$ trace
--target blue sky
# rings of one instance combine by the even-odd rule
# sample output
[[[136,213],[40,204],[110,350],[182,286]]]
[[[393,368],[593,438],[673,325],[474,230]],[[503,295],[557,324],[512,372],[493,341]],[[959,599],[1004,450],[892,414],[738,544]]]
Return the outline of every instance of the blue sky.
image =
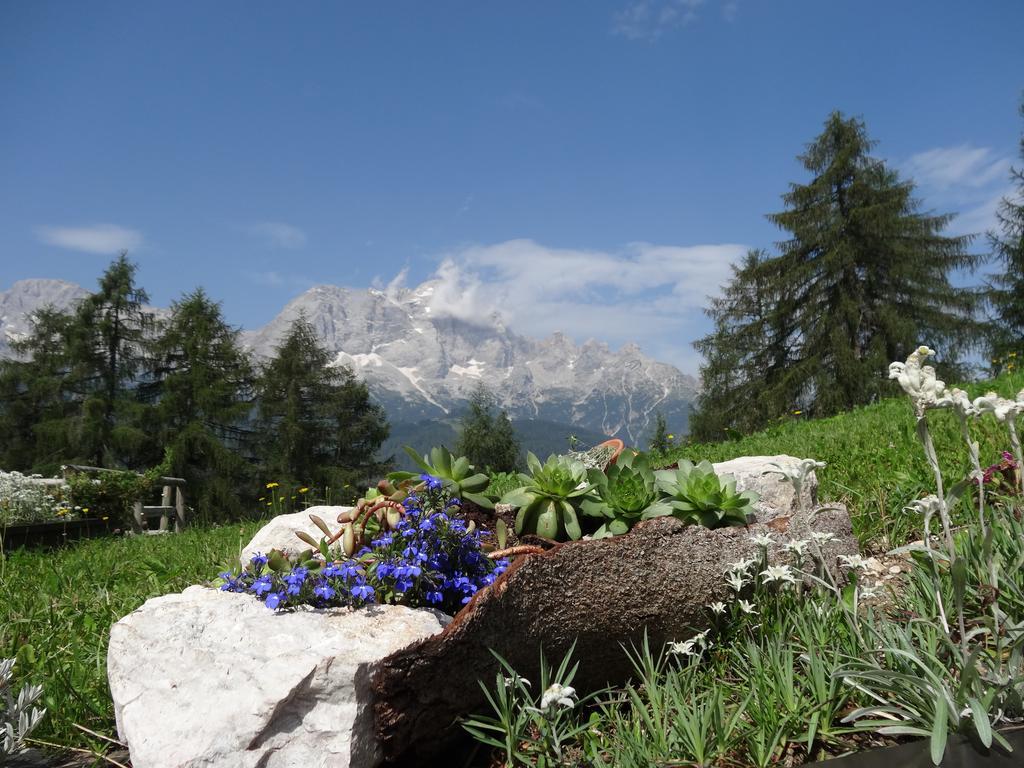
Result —
[[[499,310],[513,329],[538,336],[560,330],[617,344],[635,339],[645,351],[695,373],[698,362],[689,343],[708,329],[700,309],[747,247],[770,247],[780,236],[764,215],[777,210],[788,184],[806,179],[795,158],[834,108],[864,118],[881,156],[917,180],[924,208],[961,214],[953,230],[978,231],[990,226],[1024,127],[1016,112],[1024,89],[1024,3],[1014,0],[983,2],[831,2],[747,0],[624,0],[603,2],[175,3],[47,2],[0,3],[0,290],[25,277],[60,277],[90,286],[118,249],[127,247],[154,302],[162,305],[199,284],[221,301],[231,322],[253,328],[269,320],[289,299],[316,282],[356,286],[443,278],[442,309],[468,319]]]

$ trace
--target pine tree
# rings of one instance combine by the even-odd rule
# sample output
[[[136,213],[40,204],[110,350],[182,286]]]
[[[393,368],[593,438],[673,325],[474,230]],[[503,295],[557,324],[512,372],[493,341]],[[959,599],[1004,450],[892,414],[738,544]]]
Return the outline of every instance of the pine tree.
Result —
[[[273,360],[265,367],[258,387],[260,436],[259,440],[268,476],[279,482],[305,482],[336,486],[344,483],[367,482],[387,465],[374,456],[389,432],[382,408],[370,400],[368,389],[347,367],[330,365],[330,355],[317,339],[313,328],[302,315],[290,327]]]
[[[156,402],[155,435],[159,444],[171,452],[173,473],[187,479],[190,502],[207,518],[237,513],[250,481],[251,467],[243,457],[239,444],[229,444],[238,434],[251,408],[253,379],[250,362],[240,346],[239,333],[225,322],[220,305],[209,298],[201,288],[172,303],[171,316],[152,349],[155,366],[149,387]]]
[[[99,290],[79,303],[67,340],[68,375],[66,383],[68,395],[79,407],[74,418],[72,444],[75,457],[98,466],[140,466],[159,460],[159,452],[144,431],[146,405],[139,400],[136,383],[146,364],[145,354],[154,328],[153,315],[143,307],[149,297],[143,289],[135,285],[137,266],[123,252],[108,268],[99,281]]]
[[[921,342],[941,350],[948,369],[976,337],[978,290],[953,287],[948,278],[952,270],[975,268],[980,258],[968,252],[969,238],[942,235],[952,216],[920,213],[913,186],[868,153],[872,147],[863,122],[833,112],[820,135],[799,158],[813,177],[807,184],[794,184],[783,197],[787,209],[768,218],[791,236],[780,244],[778,257],[749,259],[740,267],[722,299],[708,311],[716,322],[715,332],[696,343],[699,350],[712,350],[696,421],[698,430],[727,431],[735,425],[748,432],[797,407],[814,416],[830,415],[876,399],[891,388],[885,373],[889,361],[901,359]],[[765,299],[746,316],[744,297]],[[706,412],[711,406],[720,410],[716,416]]]
[[[790,313],[778,310],[791,299],[789,288],[782,280],[772,280],[768,253],[758,250],[748,252],[741,263],[732,267],[733,278],[724,288],[721,296],[713,298],[705,312],[714,322],[714,331],[693,344],[704,357],[701,373],[702,387],[689,421],[691,438],[700,441],[710,441],[753,431],[767,423],[771,416],[786,409],[786,398],[772,400],[764,393],[777,390],[794,360],[793,349],[789,344],[794,320]]]
[[[471,395],[466,413],[462,418],[455,452],[468,458],[474,466],[493,472],[515,472],[519,467],[521,450],[512,424],[504,409],[495,417],[496,398],[481,382]]]
[[[18,357],[0,361],[0,455],[0,467],[12,470],[39,472],[49,475],[55,473],[71,453],[69,423],[77,408],[64,394],[64,382],[68,372],[67,343],[74,316],[69,312],[62,312],[52,307],[46,307],[36,311],[29,319],[31,332],[24,338],[13,342],[12,347]]]
[[[993,324],[990,330],[992,363],[993,371],[997,374],[1009,364],[1020,370],[1024,364],[1024,325],[1024,168],[1012,168],[1011,176],[1017,188],[1017,201],[1007,197],[1002,200],[997,214],[1001,233],[989,233],[989,240],[1000,270],[988,277],[988,299],[995,313]],[[1020,143],[1021,158],[1024,158],[1024,133]],[[1024,101],[1019,110],[1024,118]]]
[[[672,437],[668,432],[667,423],[664,415],[661,411],[657,411],[655,430],[648,447],[650,451],[662,454],[667,453],[672,446]]]

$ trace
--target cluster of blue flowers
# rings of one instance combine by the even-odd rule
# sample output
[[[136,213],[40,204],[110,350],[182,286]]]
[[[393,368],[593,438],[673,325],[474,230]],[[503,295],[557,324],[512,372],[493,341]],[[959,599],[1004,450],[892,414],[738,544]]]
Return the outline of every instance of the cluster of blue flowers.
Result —
[[[306,605],[319,607],[358,606],[376,602],[435,607],[453,614],[479,590],[491,584],[508,566],[508,560],[491,560],[481,551],[481,532],[469,530],[465,522],[457,516],[460,500],[452,498],[439,479],[424,474],[422,496],[410,495],[403,503],[405,513],[395,529],[380,533],[352,557],[316,565],[288,563],[288,567],[279,567],[284,558],[276,559],[277,568],[271,568],[267,555],[257,554],[241,573],[224,572],[220,574],[222,591],[251,593],[272,609]]]

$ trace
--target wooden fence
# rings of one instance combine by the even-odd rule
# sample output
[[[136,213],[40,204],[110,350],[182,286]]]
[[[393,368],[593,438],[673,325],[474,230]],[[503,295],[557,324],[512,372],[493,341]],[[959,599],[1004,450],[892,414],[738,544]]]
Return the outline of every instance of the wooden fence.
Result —
[[[161,503],[157,505],[145,505],[143,499],[136,499],[133,504],[133,513],[131,523],[134,532],[142,533],[148,530],[148,521],[152,518],[160,517],[159,531],[170,531],[172,517],[174,532],[181,532],[187,523],[184,487],[187,483],[183,478],[167,477],[159,477],[157,481],[162,486]],[[48,484],[65,485],[68,475],[73,472],[102,473],[118,472],[123,471],[83,465],[66,465],[64,469],[64,479],[58,479],[39,481]]]

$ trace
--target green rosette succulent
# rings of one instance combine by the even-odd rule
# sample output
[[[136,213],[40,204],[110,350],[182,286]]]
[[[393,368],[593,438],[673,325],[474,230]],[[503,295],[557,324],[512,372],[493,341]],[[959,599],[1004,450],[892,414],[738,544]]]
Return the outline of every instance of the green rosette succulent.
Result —
[[[440,479],[454,497],[471,501],[481,507],[493,510],[493,501],[484,494],[490,481],[487,474],[476,472],[474,467],[466,457],[455,457],[445,446],[433,447],[430,453],[421,457],[413,448],[406,446],[404,450],[424,473]],[[395,472],[387,475],[392,481],[399,482],[418,477],[417,473],[407,472]]]
[[[519,474],[522,486],[504,495],[500,502],[518,507],[515,528],[517,535],[534,534],[547,538],[559,540],[579,540],[582,534],[578,516],[580,502],[592,489],[592,485],[588,480],[586,467],[580,462],[568,457],[551,455],[543,465],[533,453],[527,453],[527,464],[531,474]]]
[[[730,475],[718,476],[710,462],[705,460],[696,465],[684,459],[677,470],[662,470],[655,472],[656,485],[666,497],[670,509],[669,514],[688,523],[698,523],[708,528],[745,525],[753,514],[753,505],[760,497],[753,491],[737,492],[735,479]]]
[[[581,505],[583,514],[601,519],[602,523],[594,534],[594,539],[627,533],[640,520],[671,514],[672,508],[663,500],[657,487],[655,475],[644,455],[621,454],[616,463],[608,467],[606,472],[592,468],[587,475],[594,487],[593,498],[585,498]]]

